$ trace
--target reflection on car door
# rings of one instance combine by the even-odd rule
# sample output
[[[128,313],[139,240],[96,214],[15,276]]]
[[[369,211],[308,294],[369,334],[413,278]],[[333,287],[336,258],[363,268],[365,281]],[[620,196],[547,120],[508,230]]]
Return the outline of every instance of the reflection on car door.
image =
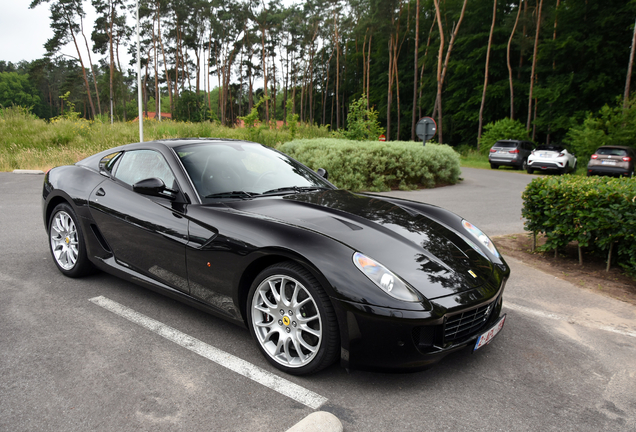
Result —
[[[166,198],[145,196],[132,191],[132,185],[140,180],[154,177],[162,179],[169,189],[177,189],[176,180],[163,156],[158,152],[150,150],[137,150],[124,153],[114,172],[114,177],[101,183],[91,194],[89,206],[92,214],[115,257],[119,263],[179,290],[189,292],[185,259],[185,246],[188,240],[188,222],[183,213],[183,207]]]

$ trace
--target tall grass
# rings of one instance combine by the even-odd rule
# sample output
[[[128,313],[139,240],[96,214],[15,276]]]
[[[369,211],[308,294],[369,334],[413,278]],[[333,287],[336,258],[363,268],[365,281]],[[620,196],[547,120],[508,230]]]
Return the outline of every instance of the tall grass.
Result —
[[[0,108],[0,171],[11,171],[15,169],[37,169],[46,170],[55,166],[72,164],[86,157],[103,150],[125,144],[139,142],[139,127],[137,122],[118,122],[112,125],[98,121],[59,119],[49,122],[39,119],[21,107]],[[194,123],[165,120],[159,122],[155,120],[144,120],[144,141],[162,139],[188,137],[211,137],[240,139],[254,141],[274,148],[292,139],[290,129],[270,129],[266,127],[248,128],[230,128],[212,122]],[[329,137],[330,133],[327,128],[308,125],[299,125],[295,133],[296,138],[308,138]]]

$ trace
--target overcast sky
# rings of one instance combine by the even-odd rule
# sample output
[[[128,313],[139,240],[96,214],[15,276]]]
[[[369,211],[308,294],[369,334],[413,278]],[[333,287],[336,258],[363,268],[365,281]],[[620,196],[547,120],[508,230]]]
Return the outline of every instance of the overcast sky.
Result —
[[[52,37],[53,33],[50,27],[50,17],[49,4],[45,3],[40,5],[33,9],[28,9],[32,0],[0,0],[0,59],[16,63],[22,60],[30,61],[44,57],[45,53],[44,45],[48,39]],[[85,32],[90,46],[92,47],[90,36],[92,29],[95,15],[94,10],[88,1],[84,3],[87,14],[85,21]],[[78,57],[73,45],[68,45],[60,52]],[[81,43],[83,57],[86,50],[82,40]],[[92,54],[95,63],[97,55]]]

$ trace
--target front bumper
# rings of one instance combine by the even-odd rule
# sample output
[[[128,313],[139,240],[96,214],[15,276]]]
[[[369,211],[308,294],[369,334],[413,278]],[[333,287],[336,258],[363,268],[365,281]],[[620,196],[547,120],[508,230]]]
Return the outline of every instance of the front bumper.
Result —
[[[419,311],[397,310],[333,299],[334,306],[346,334],[342,335],[341,364],[348,368],[389,370],[398,371],[426,369],[450,353],[474,344],[478,336],[498,320],[501,313],[504,283],[495,295],[468,306],[459,303],[464,301],[458,294],[430,301],[434,308],[430,311]],[[470,297],[481,290],[475,289],[461,295]]]

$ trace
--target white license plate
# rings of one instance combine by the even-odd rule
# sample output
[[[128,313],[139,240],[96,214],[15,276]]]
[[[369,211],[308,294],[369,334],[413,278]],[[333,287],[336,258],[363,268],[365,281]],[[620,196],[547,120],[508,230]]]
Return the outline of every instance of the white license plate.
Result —
[[[505,150],[504,150],[500,150],[496,153],[501,154],[505,154],[509,152]]]
[[[506,315],[504,314],[495,325],[485,332],[479,336],[475,345],[474,350],[476,350],[486,345],[500,332],[504,325]]]
[[[616,165],[616,161],[604,160],[603,161],[602,159],[601,164],[613,165]]]
[[[553,156],[550,154],[542,153],[541,152],[540,157],[545,158],[550,158]]]

